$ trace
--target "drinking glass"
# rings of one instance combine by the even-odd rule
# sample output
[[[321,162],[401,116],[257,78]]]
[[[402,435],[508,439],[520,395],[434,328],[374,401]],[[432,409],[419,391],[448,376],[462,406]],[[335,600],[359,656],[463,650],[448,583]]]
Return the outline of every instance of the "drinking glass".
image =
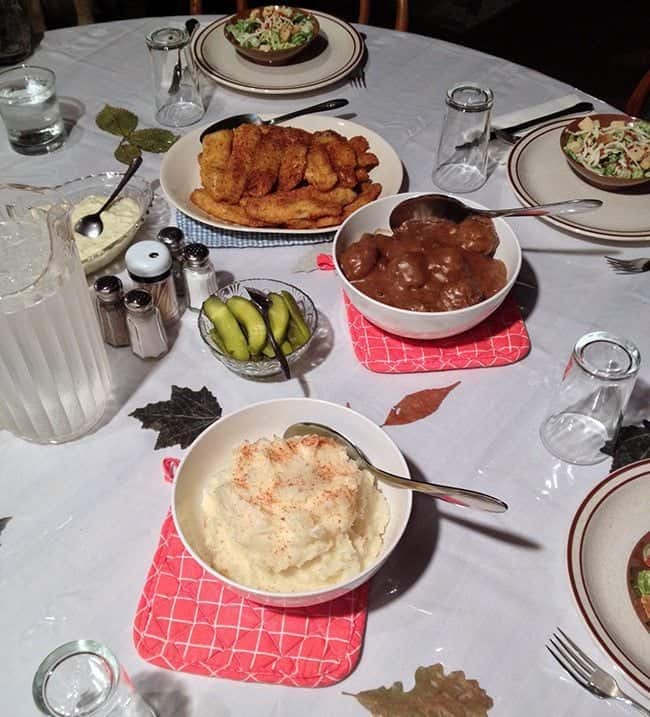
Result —
[[[0,425],[19,437],[42,443],[57,443],[73,439],[89,431],[102,417],[110,391],[109,365],[98,322],[75,242],[69,215],[71,207],[64,203],[52,204],[53,198],[46,195],[35,199],[33,208],[7,204],[7,218],[0,222]]]
[[[0,24],[0,64],[7,65],[12,65],[26,58],[32,52],[32,45],[31,24],[24,3],[20,0],[0,0],[0,16],[3,20]]]
[[[438,187],[451,192],[468,192],[476,190],[486,181],[491,110],[493,105],[493,90],[468,83],[461,83],[449,89],[446,96],[446,112],[442,132],[440,137],[433,180]]]
[[[201,119],[205,111],[199,87],[198,74],[189,47],[189,35],[183,28],[165,27],[151,32],[146,39],[152,63],[153,85],[157,112],[156,119],[160,124],[172,127],[183,127],[194,123]]]
[[[34,702],[41,712],[52,717],[156,717],[155,712],[135,689],[126,672],[112,652],[103,644],[90,640],[78,640],[61,645],[48,655],[38,668],[33,680],[32,691]]]
[[[607,442],[615,439],[639,370],[641,358],[638,350],[631,342],[603,331],[585,334],[576,343],[549,412],[541,427],[540,434],[542,442],[551,453],[567,462],[584,465],[597,463],[609,457],[600,450]]]
[[[65,140],[66,133],[55,88],[55,74],[50,69],[34,66],[23,65],[0,72],[0,114],[5,123],[10,144],[16,152],[28,155],[35,155],[47,153],[59,148]]]

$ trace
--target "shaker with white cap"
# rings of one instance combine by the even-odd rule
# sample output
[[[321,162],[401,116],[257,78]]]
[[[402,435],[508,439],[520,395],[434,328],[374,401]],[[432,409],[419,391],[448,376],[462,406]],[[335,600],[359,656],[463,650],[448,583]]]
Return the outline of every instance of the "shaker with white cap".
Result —
[[[158,309],[165,324],[170,324],[177,320],[180,314],[180,308],[172,274],[172,256],[168,248],[163,243],[153,240],[144,240],[132,245],[126,252],[125,261],[128,273],[136,288],[143,288],[151,294],[155,305]]]

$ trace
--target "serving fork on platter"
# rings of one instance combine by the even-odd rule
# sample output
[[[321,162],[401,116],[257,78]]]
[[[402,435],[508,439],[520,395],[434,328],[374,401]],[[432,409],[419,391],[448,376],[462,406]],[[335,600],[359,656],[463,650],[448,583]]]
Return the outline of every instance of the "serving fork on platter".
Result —
[[[602,699],[614,699],[635,708],[639,713],[650,717],[650,711],[621,690],[615,678],[599,666],[570,639],[561,629],[558,628],[546,645],[546,648],[567,673],[579,684],[593,694]]]
[[[609,256],[604,256],[610,266],[615,272],[620,274],[639,273],[650,271],[650,258],[644,257],[633,259],[620,259]]]

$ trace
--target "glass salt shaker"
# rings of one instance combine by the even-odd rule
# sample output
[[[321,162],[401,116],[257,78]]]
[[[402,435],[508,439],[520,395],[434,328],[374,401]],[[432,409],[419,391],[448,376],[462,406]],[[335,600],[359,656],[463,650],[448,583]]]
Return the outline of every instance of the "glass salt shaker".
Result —
[[[168,349],[167,335],[159,312],[153,301],[151,294],[147,291],[142,289],[133,289],[126,294],[124,302],[127,313],[126,319],[133,353],[144,359],[161,357]]]
[[[172,274],[172,256],[167,246],[156,240],[144,240],[132,245],[125,254],[125,262],[128,273],[136,288],[142,288],[151,294],[153,302],[160,312],[163,322],[168,325],[176,321],[180,315],[180,309],[174,281]]]
[[[439,188],[452,192],[471,192],[483,185],[487,178],[488,156],[488,147],[490,131],[490,116],[494,99],[492,90],[469,83],[462,83],[449,88],[446,97],[446,113],[440,138],[435,169],[433,175],[433,181]]]
[[[169,226],[160,230],[156,239],[167,246],[172,256],[172,273],[178,297],[185,297],[186,291],[185,280],[183,274],[183,251],[185,238],[183,232],[180,228],[173,226]]]
[[[103,338],[106,343],[115,347],[128,346],[130,342],[126,319],[126,311],[123,301],[123,286],[121,281],[117,276],[107,275],[98,278],[94,284],[97,311]]]
[[[188,303],[190,308],[197,311],[201,310],[203,302],[217,290],[217,281],[213,265],[211,261],[208,247],[201,243],[191,243],[184,248],[184,273],[188,294]]]

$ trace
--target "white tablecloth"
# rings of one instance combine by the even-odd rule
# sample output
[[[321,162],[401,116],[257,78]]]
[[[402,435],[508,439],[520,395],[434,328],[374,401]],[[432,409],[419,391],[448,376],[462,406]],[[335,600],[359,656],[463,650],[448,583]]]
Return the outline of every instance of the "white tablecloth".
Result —
[[[643,277],[619,277],[607,269],[603,256],[613,248],[563,233],[536,219],[513,219],[525,260],[516,298],[528,308],[527,325],[533,348],[524,360],[508,367],[395,376],[374,374],[362,368],[353,355],[336,280],[332,273],[291,274],[291,266],[312,247],[212,251],[215,266],[238,277],[255,274],[297,282],[313,297],[333,340],[331,350],[303,381],[257,383],[237,378],[211,357],[197,334],[194,315],[186,314],[171,353],[160,362],[142,363],[126,350],[111,352],[116,392],[106,424],[81,440],[57,447],[32,445],[0,432],[0,516],[13,516],[0,538],[1,712],[12,717],[35,714],[30,692],[32,676],[42,657],[61,642],[90,637],[109,644],[145,693],[157,693],[163,717],[224,717],[228,715],[365,715],[354,699],[341,695],[403,680],[409,690],[415,668],[441,661],[447,670],[463,669],[493,696],[495,716],[584,717],[609,714],[609,707],[576,686],[547,654],[543,643],[559,624],[603,664],[612,666],[578,616],[568,585],[565,554],[568,525],[584,494],[607,473],[608,462],[585,468],[565,464],[544,451],[537,430],[575,339],[589,330],[606,329],[634,340],[645,358],[650,357],[648,322],[650,283]],[[168,398],[170,386],[209,387],[228,413],[254,401],[304,395],[345,403],[381,424],[391,405],[413,390],[447,385],[462,381],[437,414],[413,424],[386,429],[408,458],[429,480],[459,484],[500,496],[510,504],[510,512],[498,517],[441,506],[418,495],[409,529],[393,560],[374,578],[363,655],[355,672],[339,686],[314,690],[241,683],[157,670],[137,656],[131,635],[134,612],[170,501],[170,487],[161,478],[161,457],[182,454],[177,448],[154,452],[155,433],[142,430],[129,413],[144,404]],[[315,97],[348,97],[355,120],[384,136],[402,157],[412,190],[430,190],[433,155],[441,122],[445,89],[455,82],[470,79],[494,88],[496,115],[567,94],[567,85],[508,62],[430,38],[367,27],[367,90],[344,85],[323,90]],[[86,26],[48,33],[30,61],[53,68],[66,113],[76,109],[79,119],[63,149],[47,157],[29,158],[13,153],[0,132],[2,180],[48,183],[115,168],[116,138],[97,130],[93,118],[106,102],[136,110],[143,126],[154,126],[145,33],[162,21],[147,19]],[[310,103],[303,97],[258,98],[215,87],[205,120],[251,110],[278,112]],[[502,165],[471,198],[491,207],[518,205]],[[141,174],[156,180],[160,157],[147,153]],[[642,366],[639,387],[648,386],[648,364]]]

